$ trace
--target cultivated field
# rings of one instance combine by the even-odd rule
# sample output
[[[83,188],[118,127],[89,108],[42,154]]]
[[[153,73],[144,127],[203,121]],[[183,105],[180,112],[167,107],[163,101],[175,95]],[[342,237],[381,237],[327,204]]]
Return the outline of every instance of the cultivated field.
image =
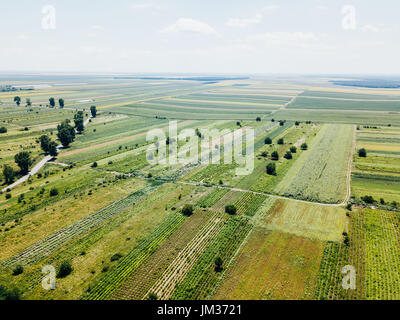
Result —
[[[399,205],[400,199],[400,91],[396,89],[373,89],[336,86],[325,79],[291,79],[272,78],[180,80],[105,76],[45,77],[16,80],[13,85],[40,85],[34,89],[0,93],[0,219],[0,285],[20,299],[65,300],[69,299],[100,300],[159,299],[166,300],[242,299],[400,299]],[[190,130],[204,143],[201,131],[208,132],[214,129],[235,132],[249,128],[254,129],[254,170],[245,175],[238,175],[236,170],[242,166],[235,162],[208,165],[203,163],[150,163],[147,151],[150,146],[156,147],[156,155],[173,153],[170,147],[165,151],[146,138],[148,130],[157,129],[165,134],[165,144],[171,146],[183,130]],[[49,138],[58,147],[61,143],[62,122],[68,118],[74,137],[70,144],[41,164],[46,157],[45,143]],[[42,285],[44,265],[54,266],[57,274],[55,290],[45,290]],[[348,264],[356,269],[356,290],[344,290],[342,268]],[[28,158],[26,171],[14,156],[22,152]],[[222,143],[210,146],[213,154],[221,151],[221,161],[225,160]],[[178,133],[169,132],[170,120],[177,120]],[[185,140],[178,141],[178,155],[185,154]],[[77,133],[80,119],[84,122],[83,132]],[[38,171],[28,174],[38,164]]]

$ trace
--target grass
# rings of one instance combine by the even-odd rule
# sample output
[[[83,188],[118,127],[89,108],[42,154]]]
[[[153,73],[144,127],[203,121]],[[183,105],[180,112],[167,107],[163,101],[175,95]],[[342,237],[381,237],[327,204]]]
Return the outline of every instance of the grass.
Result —
[[[313,299],[315,284],[315,277],[318,272],[319,262],[322,256],[323,246],[322,242],[275,231],[271,232],[261,228],[257,228],[252,233],[230,267],[212,298],[219,300],[272,300]]]
[[[274,205],[267,214],[265,220],[260,224],[269,230],[274,230],[294,234],[298,236],[325,241],[340,241],[342,237],[342,233],[345,229],[346,219],[345,210],[341,208],[331,207],[288,200],[277,200]]]
[[[346,181],[350,156],[352,145],[354,128],[352,126],[340,125],[325,125],[312,142],[309,147],[309,151],[303,153],[298,160],[289,170],[283,181],[277,187],[275,191],[286,196],[312,201],[319,201],[329,203],[337,203],[343,201],[345,197],[347,188]]]

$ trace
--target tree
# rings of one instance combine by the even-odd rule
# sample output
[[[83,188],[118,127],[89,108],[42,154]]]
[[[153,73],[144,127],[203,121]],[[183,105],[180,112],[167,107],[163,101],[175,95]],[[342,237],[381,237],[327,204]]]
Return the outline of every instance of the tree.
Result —
[[[65,104],[64,99],[60,98],[59,101],[59,105],[61,109],[63,109]]]
[[[191,216],[193,214],[194,210],[193,206],[188,204],[187,204],[183,207],[182,212],[182,214],[186,216]]]
[[[280,121],[279,122],[280,126],[284,126],[284,125],[286,121],[282,120]]]
[[[14,101],[18,107],[19,105],[20,107],[21,99],[19,96],[17,96],[15,98],[14,96]]]
[[[265,151],[261,153],[261,156],[265,158],[269,157],[268,156],[268,152]]]
[[[57,278],[64,278],[68,276],[73,270],[71,263],[68,261],[64,261],[60,266],[60,267],[57,274]]]
[[[367,152],[365,148],[363,148],[359,150],[358,153],[359,157],[365,157],[363,158],[367,157]]]
[[[282,138],[280,138],[277,143],[280,145],[283,145],[284,143],[284,139]]]
[[[287,152],[284,156],[285,159],[290,160],[293,158],[292,153],[289,151],[287,151]]]
[[[17,154],[16,154],[14,158],[17,165],[20,167],[22,175],[23,174],[27,174],[29,171],[29,167],[32,163],[32,161],[28,152],[21,152]]]
[[[50,156],[55,157],[58,155],[57,143],[53,141],[52,140],[49,144],[48,148],[48,152]]]
[[[219,257],[217,257],[214,262],[215,263],[215,267],[214,268],[216,272],[221,272],[223,269],[223,260]]]
[[[266,137],[265,142],[265,144],[270,145],[272,144],[272,139],[270,137]]]
[[[95,118],[96,118],[97,114],[97,110],[96,106],[91,106],[90,110],[91,112],[92,117]]]
[[[27,98],[26,101],[26,106],[30,107],[32,104],[30,98]]]
[[[49,145],[51,141],[49,137],[47,135],[43,135],[40,137],[40,141],[41,149],[47,154],[49,151]]]
[[[308,145],[305,143],[304,142],[301,146],[301,148],[303,151],[308,150]]]
[[[5,127],[0,127],[0,134],[7,133],[7,128]]]
[[[361,197],[361,200],[365,202],[367,204],[374,204],[376,202],[374,198],[371,196],[367,195],[363,197]]]
[[[227,205],[225,208],[225,212],[230,215],[235,215],[237,212],[237,208],[233,205]]]
[[[54,187],[50,190],[50,196],[53,197],[58,195],[59,193],[58,189]]]
[[[297,153],[297,148],[294,146],[293,145],[290,149],[290,152],[293,153]]]
[[[13,301],[20,300],[21,292],[17,289],[16,288],[12,289],[11,290],[2,285],[0,285],[0,300],[4,300]]]
[[[295,126],[299,126],[300,124],[299,120],[298,122],[297,120],[295,123]]]
[[[54,108],[56,103],[55,104],[55,100],[52,96],[49,100],[50,105],[53,109]]]
[[[70,143],[72,143],[74,141],[75,135],[75,131],[73,127],[68,123],[70,123],[69,120],[65,120],[57,127],[58,131],[57,136],[58,138],[61,142],[64,147],[68,147]]]
[[[3,170],[3,176],[4,174],[6,184],[10,184],[14,181],[15,173],[14,169],[10,166],[8,165],[4,165]]]
[[[272,152],[271,157],[272,160],[277,161],[279,160],[279,153],[277,151],[273,151],[275,152]]]
[[[276,175],[276,167],[275,163],[269,163],[266,168],[267,174],[270,175]]]
[[[12,274],[14,275],[12,276],[17,276],[23,273],[24,269],[23,269],[22,265],[17,265],[14,269]]]
[[[261,117],[257,117],[256,120],[257,122],[261,122]]]
[[[84,130],[84,122],[83,113],[82,111],[78,111],[74,116],[74,118],[75,128],[78,133],[82,133]]]
[[[154,293],[150,293],[147,299],[147,300],[154,301],[158,300],[158,296]]]

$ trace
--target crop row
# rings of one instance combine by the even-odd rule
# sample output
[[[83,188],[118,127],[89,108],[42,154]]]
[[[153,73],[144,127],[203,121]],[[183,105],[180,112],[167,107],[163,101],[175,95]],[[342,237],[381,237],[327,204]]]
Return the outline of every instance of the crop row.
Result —
[[[257,211],[266,199],[268,197],[265,195],[250,193],[244,193],[234,204],[238,211],[238,213],[243,215],[250,216],[254,216]]]
[[[113,293],[110,297],[113,300],[139,300],[145,298],[152,286],[161,278],[172,262],[177,256],[179,252],[183,251],[192,240],[202,229],[206,225],[211,221],[212,217],[211,213],[200,211],[196,211],[193,215],[188,218],[182,225],[159,245],[151,250],[151,254],[143,262],[134,272],[129,271],[129,274]],[[137,264],[137,258],[133,258],[130,263]]]
[[[133,193],[122,199],[117,201],[110,205],[78,221],[67,227],[60,230],[48,237],[29,247],[18,254],[2,262],[2,265],[6,267],[12,267],[19,264],[23,265],[27,265],[35,263],[41,260],[67,243],[76,237],[85,233],[119,213],[123,210],[133,205],[143,197],[159,188],[163,184],[153,182],[142,189]]]
[[[252,226],[245,217],[231,217],[224,228],[215,239],[199,259],[180,284],[178,285],[170,299],[177,300],[203,300],[208,298],[212,293],[223,273],[215,270],[215,259],[219,257],[223,262],[222,268],[227,268],[228,264],[247,235],[251,231]]]
[[[164,240],[168,237],[181,226],[185,219],[181,214],[172,214],[165,219],[164,222],[147,237],[139,242],[126,256],[122,258],[116,266],[112,269],[91,288],[82,298],[85,300],[97,300],[106,299],[133,273],[139,268],[142,263],[160,247]]]

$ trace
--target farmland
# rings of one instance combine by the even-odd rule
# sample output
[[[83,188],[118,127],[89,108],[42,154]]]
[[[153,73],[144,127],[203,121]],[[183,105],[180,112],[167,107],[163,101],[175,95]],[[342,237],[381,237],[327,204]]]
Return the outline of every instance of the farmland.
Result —
[[[0,285],[18,290],[20,299],[33,300],[175,300],[252,299],[259,300],[294,299],[400,299],[399,222],[400,184],[400,92],[396,89],[343,88],[325,80],[311,81],[307,78],[294,80],[263,77],[209,81],[183,79],[116,76],[78,76],[72,79],[57,75],[56,79],[44,77],[38,80],[20,79],[14,85],[39,84],[35,89],[0,93],[0,127],[7,129],[0,136],[0,262]],[[153,156],[172,156],[176,144],[178,156],[188,155],[180,132],[189,132],[198,139],[195,144],[201,156],[206,159],[204,134],[214,130],[224,132],[218,143],[207,143],[212,155],[220,153],[221,164],[209,164],[201,162],[150,162],[149,147],[156,147]],[[229,132],[243,135],[246,129],[254,129],[254,169],[241,176],[237,170],[244,167],[235,161],[225,163],[233,147],[222,145]],[[20,152],[29,157],[28,172],[48,154],[42,144],[43,136],[61,145],[60,124],[68,118],[75,133],[74,139],[29,177],[14,157]],[[56,278],[56,290],[45,290],[42,286],[44,264],[53,266],[58,273],[65,264],[70,265],[70,273]],[[355,266],[356,274],[356,290],[343,290],[341,269],[347,265]],[[148,141],[147,133],[155,128],[165,141]],[[244,155],[248,140],[244,139],[235,151]],[[78,132],[77,115],[81,116],[85,124],[82,132]],[[170,131],[169,123],[175,120],[178,132]],[[17,95],[22,99],[19,106],[13,99]],[[10,184],[25,176],[22,183]],[[96,115],[92,114],[91,106],[96,106]],[[366,156],[358,152],[365,148]]]

